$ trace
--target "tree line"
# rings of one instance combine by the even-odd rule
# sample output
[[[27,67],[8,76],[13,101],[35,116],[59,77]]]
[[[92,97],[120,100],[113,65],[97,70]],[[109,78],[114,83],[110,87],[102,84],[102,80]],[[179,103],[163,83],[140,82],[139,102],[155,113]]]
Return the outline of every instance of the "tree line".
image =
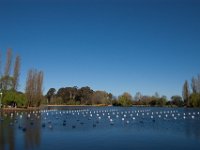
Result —
[[[47,98],[47,104],[55,104],[76,105],[103,105],[124,106],[157,106],[161,107],[165,106],[170,107],[200,107],[200,75],[196,76],[198,77],[193,77],[191,81],[191,88],[189,85],[188,81],[185,81],[183,88],[182,96],[178,95],[174,95],[169,99],[168,100],[166,96],[160,96],[157,92],[152,96],[143,95],[139,92],[138,91],[134,97],[130,94],[131,93],[126,92],[121,95],[117,97],[113,96],[113,94],[105,91],[96,91],[92,90],[89,86],[85,87],[79,88],[75,86],[73,87],[65,87],[58,89],[58,91],[57,92],[55,88],[50,88],[45,97]]]
[[[19,91],[19,81],[20,77],[21,61],[21,57],[18,55],[14,55],[12,49],[7,49],[6,54],[5,61],[5,65],[3,69],[2,56],[0,52],[0,88],[1,98],[0,96],[1,103],[0,108],[1,106],[5,107],[9,106],[16,107],[26,107],[39,106],[44,99],[43,92],[43,73],[42,71],[38,71],[35,69],[31,69],[28,71],[26,84],[25,91],[26,92],[23,92]]]
[[[111,93],[107,93],[106,91],[95,91],[93,90],[89,87],[88,86],[79,88],[76,86],[73,87],[65,87],[58,89],[58,91],[57,92],[55,88],[50,88],[47,93],[46,96],[48,105],[49,104],[60,104],[77,105],[111,105],[113,96]]]
[[[47,95],[43,95],[43,85],[44,75],[43,71],[38,70],[34,69],[29,69],[27,72],[27,77],[24,92],[19,91],[19,83],[21,64],[21,57],[18,55],[14,55],[11,49],[8,49],[6,53],[5,64],[4,68],[2,67],[1,54],[0,55],[0,91],[1,101],[4,107],[13,105],[19,107],[37,107],[42,104],[46,104],[83,105],[98,105],[129,106],[137,105],[148,106],[153,106],[188,107],[200,107],[200,75],[192,78],[190,83],[186,80],[183,86],[182,96],[176,95],[172,96],[169,100],[166,96],[160,96],[157,92],[152,96],[143,95],[138,91],[134,97],[130,93],[126,92],[121,95],[117,97],[111,93],[104,91],[98,90],[96,91],[87,86],[79,88],[77,86],[71,87],[62,87],[57,90],[54,88],[50,88],[46,94]]]
[[[52,105],[58,104],[61,105],[101,105],[108,106],[106,105],[121,106],[131,106],[135,105],[152,106],[176,106],[180,107],[185,105],[184,104],[181,96],[176,95],[171,97],[171,100],[169,101],[166,96],[160,96],[156,91],[155,95],[151,96],[144,96],[139,92],[138,91],[134,97],[130,94],[131,93],[125,92],[121,95],[117,97],[112,94],[105,91],[101,91],[99,90],[95,91],[93,90],[89,87],[88,86],[79,88],[76,86],[73,87],[63,87],[57,90],[57,92],[55,88],[50,88],[46,94],[45,96],[47,100],[46,103]]]
[[[177,95],[172,96],[170,100],[165,96],[158,96],[160,95],[156,92],[153,96],[143,95],[139,92],[136,93],[134,97],[132,97],[130,93],[125,92],[125,93],[118,97],[118,99],[113,100],[113,105],[118,106],[156,106],[161,107],[165,106],[172,107],[180,107],[184,106],[183,101],[181,96]]]

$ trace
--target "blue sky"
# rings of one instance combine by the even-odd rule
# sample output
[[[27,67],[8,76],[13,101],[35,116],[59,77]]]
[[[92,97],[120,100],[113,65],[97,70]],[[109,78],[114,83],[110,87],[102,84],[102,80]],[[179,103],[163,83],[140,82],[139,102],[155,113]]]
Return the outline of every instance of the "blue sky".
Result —
[[[177,94],[181,95],[183,82],[187,79],[189,80],[200,72],[200,1],[196,0],[83,0],[85,1],[77,0],[70,1],[58,0],[15,0],[0,0],[0,48],[5,58],[6,48],[12,48],[15,53],[20,55],[22,59],[22,63],[20,83],[20,89],[24,91],[24,87],[27,71],[31,68],[42,69],[45,73],[44,92],[53,87],[57,88],[68,86],[89,86],[95,90],[105,90],[115,95],[119,95],[126,91],[134,95],[138,91],[145,95],[153,95],[156,91],[161,95],[171,96]]]

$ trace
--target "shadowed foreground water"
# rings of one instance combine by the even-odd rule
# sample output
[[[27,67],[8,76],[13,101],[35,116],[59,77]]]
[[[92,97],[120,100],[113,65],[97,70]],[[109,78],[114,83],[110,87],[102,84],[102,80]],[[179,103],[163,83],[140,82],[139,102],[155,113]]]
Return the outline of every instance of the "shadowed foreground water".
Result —
[[[1,111],[0,120],[0,150],[42,150],[46,149],[51,150],[57,149],[58,150],[67,150],[65,149],[81,150],[85,149],[90,150],[122,150],[126,149],[135,150],[150,149],[154,150],[157,149],[168,150],[187,149],[200,150],[200,109],[170,108],[133,107],[128,108],[114,107],[49,107],[44,110],[36,111],[10,112]]]

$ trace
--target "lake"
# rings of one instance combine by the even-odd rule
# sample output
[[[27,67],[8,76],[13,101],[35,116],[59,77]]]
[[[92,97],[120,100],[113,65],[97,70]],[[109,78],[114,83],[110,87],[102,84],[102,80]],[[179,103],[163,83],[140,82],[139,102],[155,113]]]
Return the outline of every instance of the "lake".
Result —
[[[137,107],[59,107],[49,107],[38,111],[0,111],[0,150],[45,150],[43,149],[52,150],[81,150],[85,149],[90,150],[153,150],[157,149],[168,150],[188,149],[200,150],[200,109],[178,108]]]

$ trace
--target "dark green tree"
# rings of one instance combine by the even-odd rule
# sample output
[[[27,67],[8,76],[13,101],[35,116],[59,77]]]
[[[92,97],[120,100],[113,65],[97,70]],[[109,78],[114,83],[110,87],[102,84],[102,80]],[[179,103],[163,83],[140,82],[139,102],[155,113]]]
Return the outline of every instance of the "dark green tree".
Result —
[[[166,105],[167,100],[166,96],[162,96],[162,97],[157,99],[156,104],[158,106],[162,107]]]
[[[190,100],[189,105],[192,107],[200,107],[200,94],[196,93],[192,93],[190,96]]]
[[[78,90],[77,100],[81,102],[81,104],[91,105],[92,103],[92,96],[94,91],[89,87],[87,86],[85,87],[83,87]]]
[[[5,91],[4,94],[3,99],[2,101],[5,106],[10,105],[10,106],[23,107],[27,104],[26,98],[24,93],[20,92],[17,92],[13,90],[8,90],[10,91]]]
[[[78,102],[78,89],[75,85],[74,87],[70,87],[60,88],[57,93],[56,96],[62,98],[62,101],[66,104],[70,103],[71,104],[76,103],[76,99]]]
[[[46,95],[48,102],[49,105],[51,101],[51,99],[55,96],[56,92],[56,89],[54,88],[50,88],[47,93]]]
[[[171,97],[171,104],[176,106],[180,107],[184,105],[184,103],[181,96],[177,95],[175,95]]]
[[[66,96],[65,92],[65,88],[61,87],[63,88],[58,89],[56,96],[57,98],[61,98],[64,103],[65,103]]]
[[[183,86],[182,96],[185,104],[187,106],[189,106],[189,99],[190,93],[189,88],[188,81],[186,80]]]

